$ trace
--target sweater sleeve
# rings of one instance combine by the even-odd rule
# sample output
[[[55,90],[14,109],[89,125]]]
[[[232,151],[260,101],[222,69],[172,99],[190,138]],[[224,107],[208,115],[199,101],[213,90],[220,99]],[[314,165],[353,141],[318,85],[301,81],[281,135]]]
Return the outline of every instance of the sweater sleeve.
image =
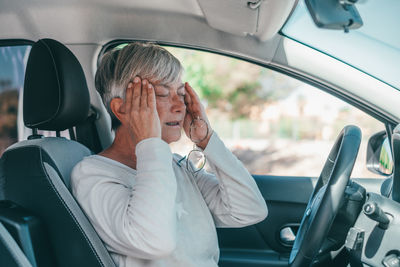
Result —
[[[266,218],[268,212],[266,204],[253,178],[242,164],[225,146],[214,131],[207,146],[203,151],[212,170],[213,174],[203,171],[199,172],[196,178],[197,184],[209,208],[212,213],[217,227],[241,227],[253,224],[261,221]]]
[[[176,221],[175,203],[176,189],[176,181],[172,166],[172,156],[169,146],[160,139],[151,138],[142,141],[136,146],[137,164],[137,176],[131,175],[135,182],[130,185],[117,179],[113,176],[106,175],[113,172],[112,168],[104,170],[104,166],[78,165],[73,171],[73,193],[85,211],[99,235],[110,251],[120,254],[143,259],[155,259],[168,255],[175,249],[176,241],[175,225]]]

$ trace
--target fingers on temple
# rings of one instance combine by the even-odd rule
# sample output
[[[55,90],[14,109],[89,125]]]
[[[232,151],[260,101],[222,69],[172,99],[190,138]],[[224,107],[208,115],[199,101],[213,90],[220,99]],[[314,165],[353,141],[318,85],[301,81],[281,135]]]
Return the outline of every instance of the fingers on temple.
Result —
[[[188,93],[193,103],[194,102],[199,102],[198,96],[197,95],[193,88],[189,85],[190,84],[186,82],[185,85],[186,92]]]
[[[201,111],[201,103],[199,98],[191,86],[186,82],[185,84],[185,88],[187,93],[185,96],[185,100],[187,107],[187,109],[191,114],[193,118],[199,116]]]
[[[146,101],[146,105],[147,105],[147,100],[143,99],[144,95],[144,91],[147,90],[148,84],[149,83],[147,79],[143,79],[142,82],[142,84],[140,92],[139,102],[138,107],[139,109],[142,108],[142,105],[145,105],[143,100],[145,100]]]
[[[148,106],[148,99],[147,101],[148,95],[148,90],[150,86],[150,83],[146,80],[145,79],[146,83],[146,84],[142,86],[141,95],[140,107],[141,109],[149,107]]]
[[[130,112],[131,108],[132,101],[133,89],[133,83],[131,82],[129,82],[126,91],[125,102],[123,104],[121,108],[121,111],[125,113],[126,112]]]
[[[156,105],[155,93],[155,89],[154,89],[153,85],[149,84],[147,96],[147,103],[149,108],[154,109],[155,109]]]
[[[185,85],[185,89],[186,93],[184,97],[185,104],[187,105],[187,106],[192,104],[192,102],[191,95],[189,91],[190,91],[190,87],[186,81]]]
[[[133,91],[132,106],[132,110],[136,110],[139,108],[140,102],[140,98],[141,92],[142,82],[139,77],[135,77],[134,82]]]

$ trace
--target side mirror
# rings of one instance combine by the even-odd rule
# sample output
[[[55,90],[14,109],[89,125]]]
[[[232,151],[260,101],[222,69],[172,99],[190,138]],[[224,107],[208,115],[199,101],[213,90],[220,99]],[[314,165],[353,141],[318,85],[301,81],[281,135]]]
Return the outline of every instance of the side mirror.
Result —
[[[382,131],[377,133],[370,138],[368,142],[367,151],[367,168],[372,172],[381,175],[385,176],[389,176],[392,174],[394,162],[393,163],[393,158],[389,140],[385,131]]]

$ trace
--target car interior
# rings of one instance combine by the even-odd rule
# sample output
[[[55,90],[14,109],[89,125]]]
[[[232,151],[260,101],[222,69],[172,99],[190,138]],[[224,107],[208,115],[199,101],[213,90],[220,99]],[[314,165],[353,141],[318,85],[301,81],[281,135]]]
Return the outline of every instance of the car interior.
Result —
[[[104,0],[66,1],[1,1],[0,21],[12,27],[0,26],[0,48],[25,45],[30,47],[27,53],[23,89],[18,106],[18,140],[6,148],[0,159],[0,266],[116,266],[102,241],[70,191],[70,177],[73,167],[86,156],[98,153],[110,145],[113,139],[110,119],[94,86],[94,74],[103,54],[110,49],[134,41],[151,42],[168,47],[192,49],[235,58],[276,71],[311,85],[359,109],[382,123],[385,130],[378,129],[369,137],[366,148],[362,147],[362,127],[358,125],[344,125],[334,141],[318,176],[252,174],[268,206],[268,217],[258,224],[242,228],[217,228],[220,251],[219,266],[273,266],[400,266],[400,248],[397,241],[400,237],[400,167],[400,136],[399,81],[383,80],[285,34],[285,29],[300,5],[309,11],[308,17],[316,26],[326,31],[336,30],[345,33],[362,29],[368,20],[357,12],[355,1],[330,0],[325,2],[314,0],[239,1],[222,0],[217,2],[208,0],[136,1],[119,0],[113,3]],[[351,176],[360,149],[366,149],[366,167],[380,178],[360,178]],[[340,13],[325,12],[340,7]],[[377,99],[377,87],[383,99]],[[62,136],[66,131],[69,137]]]
[[[33,134],[25,141],[20,142],[9,148],[2,158],[3,166],[3,175],[5,179],[4,196],[7,202],[3,208],[8,213],[1,216],[13,216],[23,222],[5,220],[3,223],[21,236],[19,243],[31,241],[33,242],[24,246],[35,266],[52,266],[56,265],[71,266],[79,264],[83,266],[112,266],[113,263],[106,249],[69,191],[68,185],[71,171],[75,164],[92,153],[89,149],[79,143],[60,137],[44,137],[34,133],[38,130],[62,131],[76,125],[85,120],[89,109],[89,95],[83,71],[76,57],[62,44],[50,39],[43,39],[36,43],[32,48],[26,75],[24,104],[25,120],[25,125],[33,129]],[[20,230],[22,224],[26,228],[25,233]],[[43,225],[46,225],[46,232],[43,232]],[[35,221],[37,217],[41,217],[41,221]],[[36,109],[43,109],[39,114]]]

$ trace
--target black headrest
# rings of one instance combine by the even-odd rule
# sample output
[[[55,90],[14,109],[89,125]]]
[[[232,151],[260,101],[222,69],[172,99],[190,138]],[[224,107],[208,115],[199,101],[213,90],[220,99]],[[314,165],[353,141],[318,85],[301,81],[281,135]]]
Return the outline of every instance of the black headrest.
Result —
[[[27,127],[45,130],[62,131],[78,124],[87,118],[90,105],[89,94],[83,70],[78,60],[68,48],[62,44],[52,39],[41,39],[33,45],[30,54],[27,65],[25,78],[23,100],[24,122]]]

